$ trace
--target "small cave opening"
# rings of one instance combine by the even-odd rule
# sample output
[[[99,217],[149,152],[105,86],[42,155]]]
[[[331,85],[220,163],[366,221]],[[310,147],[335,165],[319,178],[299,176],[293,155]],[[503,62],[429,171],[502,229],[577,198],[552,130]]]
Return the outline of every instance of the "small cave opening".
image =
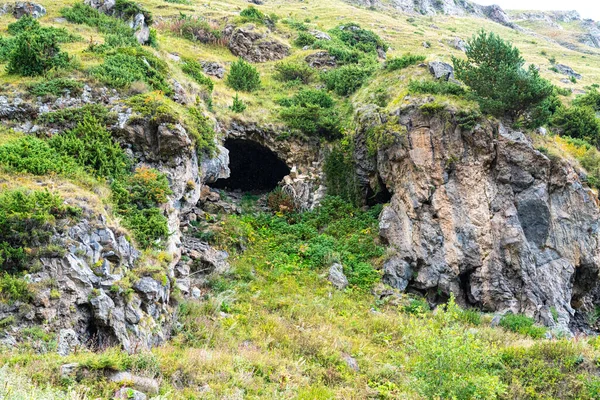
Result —
[[[377,187],[374,189],[369,186],[367,187],[366,198],[366,206],[372,207],[378,204],[382,204],[389,203],[392,197],[392,193],[388,190],[385,184],[379,175],[378,177]]]
[[[233,191],[264,193],[273,190],[284,177],[290,173],[290,168],[272,151],[268,148],[254,141],[242,139],[226,139],[224,145],[229,151],[229,166],[231,173],[229,178],[225,179],[220,179],[210,185],[212,188]]]

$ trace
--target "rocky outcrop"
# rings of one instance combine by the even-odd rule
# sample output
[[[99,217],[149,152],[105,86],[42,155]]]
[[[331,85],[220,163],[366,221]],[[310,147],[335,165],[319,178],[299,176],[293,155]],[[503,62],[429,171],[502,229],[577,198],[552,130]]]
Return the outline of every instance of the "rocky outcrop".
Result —
[[[0,15],[7,14],[12,14],[15,18],[19,19],[24,16],[28,15],[34,18],[39,18],[46,15],[46,10],[44,6],[40,4],[31,2],[15,2],[13,3],[8,3],[0,4]]]
[[[555,64],[553,67],[560,73],[564,75],[566,75],[573,78],[580,79],[582,78],[582,75],[576,72],[570,67],[566,65],[562,64]]]
[[[269,37],[267,34],[257,31],[253,25],[236,28],[229,26],[226,28],[224,33],[228,40],[230,51],[235,55],[241,57],[250,62],[260,62],[258,63],[283,59],[289,55],[290,50],[289,46]]]
[[[525,313],[548,325],[566,329],[576,312],[574,308],[596,283],[600,266],[600,249],[597,236],[600,213],[596,196],[580,180],[578,172],[564,160],[550,159],[535,149],[524,134],[512,131],[497,123],[482,121],[472,129],[462,129],[451,110],[437,116],[423,115],[415,104],[381,116],[372,110],[358,119],[363,127],[356,140],[358,172],[362,182],[381,181],[393,195],[380,217],[380,236],[395,250],[384,265],[384,280],[393,287],[425,293],[431,302],[444,301],[452,292],[462,304],[493,311]],[[365,145],[368,128],[383,124],[392,144],[379,149],[375,157],[368,157]],[[551,309],[558,313],[558,320],[553,319]]]
[[[319,69],[323,69],[336,68],[337,64],[335,57],[331,55],[326,51],[319,51],[307,56],[305,59],[306,63],[312,68]]]
[[[53,247],[64,251],[46,252],[37,260],[38,272],[31,273],[27,278],[37,290],[33,301],[29,304],[0,305],[0,319],[10,315],[15,316],[17,330],[32,325],[43,324],[48,329],[58,333],[58,353],[66,356],[80,345],[95,348],[120,345],[127,351],[150,347],[163,341],[168,334],[172,312],[168,304],[170,291],[168,282],[159,282],[149,275],[139,279],[144,282],[151,281],[161,296],[149,299],[136,281],[131,282],[140,254],[128,240],[125,233],[109,224],[104,216],[84,207],[81,220],[71,225],[65,225],[66,221],[59,222],[51,240]],[[132,285],[131,292],[126,292],[128,283]]]
[[[146,16],[142,13],[138,13],[131,18],[130,19],[129,24],[134,33],[135,37],[140,44],[147,44],[150,40],[150,30],[149,25],[150,21],[146,21]],[[84,3],[97,10],[105,14],[117,17],[123,17],[116,14],[115,6],[117,2],[114,0],[85,0]]]

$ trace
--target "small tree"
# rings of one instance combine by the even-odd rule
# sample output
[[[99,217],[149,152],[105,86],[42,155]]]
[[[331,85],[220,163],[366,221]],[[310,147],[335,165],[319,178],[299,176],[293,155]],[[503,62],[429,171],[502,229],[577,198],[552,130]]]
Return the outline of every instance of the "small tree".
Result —
[[[466,53],[467,59],[465,60],[453,57],[453,62],[457,78],[462,81],[471,88],[483,111],[499,117],[508,117],[515,121],[524,115],[530,112],[545,101],[553,93],[553,86],[546,80],[541,78],[536,68],[532,65],[527,69],[524,68],[524,60],[521,56],[519,50],[493,33],[481,32],[469,40]]]
[[[14,40],[14,46],[8,58],[7,72],[10,74],[16,74],[24,76],[35,76],[40,75],[52,68],[68,67],[69,58],[66,53],[60,51],[59,42],[56,35],[52,32],[47,30],[39,29],[37,30],[27,30],[17,36]]]
[[[241,58],[236,62],[232,63],[230,72],[227,77],[226,84],[235,90],[250,92],[260,88],[260,75],[256,68]]]
[[[556,113],[552,119],[552,124],[560,129],[562,135],[579,139],[583,139],[596,146],[600,145],[600,121],[596,117],[595,112],[591,107],[572,106],[567,108],[562,108]]]

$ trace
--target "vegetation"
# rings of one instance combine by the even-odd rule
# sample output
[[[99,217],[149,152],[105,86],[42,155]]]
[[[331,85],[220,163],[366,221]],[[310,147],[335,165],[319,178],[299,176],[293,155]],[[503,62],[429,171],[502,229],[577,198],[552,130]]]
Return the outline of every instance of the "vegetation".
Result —
[[[13,273],[21,271],[27,268],[27,261],[31,258],[33,248],[39,251],[41,247],[47,244],[52,234],[52,227],[57,220],[77,215],[79,211],[75,208],[64,205],[63,199],[47,191],[28,191],[17,189],[15,190],[6,190],[0,193],[0,270]],[[5,277],[0,290],[0,295],[8,293],[15,294],[18,288]]]
[[[570,107],[561,107],[552,118],[552,124],[560,129],[561,133],[566,136],[579,139],[583,139],[597,146],[600,145],[600,122],[596,116],[594,109],[589,107],[575,106]]]
[[[236,94],[236,95],[233,99],[232,107],[231,105],[230,108],[233,112],[237,113],[241,113],[245,111],[247,107],[247,106],[239,97],[237,93]]]
[[[226,84],[233,89],[239,91],[251,92],[257,90],[260,86],[260,75],[256,68],[241,58],[239,58],[236,62],[232,63],[230,71],[226,79]]]
[[[544,327],[535,325],[533,319],[530,318],[523,315],[515,314],[508,313],[501,318],[500,322],[500,326],[512,331],[517,332],[521,334],[530,336],[534,338],[543,338],[545,333],[548,330]]]
[[[192,78],[199,84],[205,87],[209,93],[213,91],[214,85],[211,79],[204,75],[203,69],[202,65],[198,62],[192,59],[184,58],[182,61],[182,71]]]
[[[549,82],[541,78],[536,68],[532,64],[527,70],[523,67],[525,62],[518,49],[495,34],[482,31],[469,40],[466,53],[467,59],[463,60],[455,57],[453,59],[456,77],[471,88],[484,113],[489,113],[501,117],[506,116],[515,121],[541,105],[553,92],[553,87]]]
[[[327,72],[322,75],[322,78],[328,90],[330,90],[341,96],[346,96],[352,94],[362,86],[374,71],[372,66],[350,65],[345,65]]]
[[[291,129],[298,130],[307,135],[322,137],[329,140],[333,140],[341,137],[340,117],[335,108],[334,100],[324,91],[309,89],[303,89],[291,98],[281,100],[280,103],[283,107],[280,112],[280,117]]]
[[[410,81],[408,88],[409,93],[418,94],[452,95],[458,96],[462,96],[466,95],[467,91],[464,87],[454,83],[445,81],[420,80],[422,81]]]
[[[64,78],[56,78],[49,80],[45,80],[35,84],[30,87],[30,93],[35,96],[44,96],[48,95],[57,96],[63,95],[67,91],[72,95],[76,96],[82,92],[83,84],[72,79]]]
[[[163,26],[174,34],[192,41],[195,41],[206,44],[219,45],[224,45],[225,41],[218,26],[203,18],[180,13],[179,18],[170,20],[167,22],[161,22],[161,26]]]
[[[426,57],[421,55],[406,54],[398,58],[393,58],[385,62],[385,69],[390,71],[394,71],[404,69],[412,65],[415,65],[424,61],[425,61]]]
[[[275,68],[276,73],[274,78],[283,82],[299,82],[303,84],[308,84],[312,77],[314,72],[308,65],[299,63],[286,62],[276,63]]]

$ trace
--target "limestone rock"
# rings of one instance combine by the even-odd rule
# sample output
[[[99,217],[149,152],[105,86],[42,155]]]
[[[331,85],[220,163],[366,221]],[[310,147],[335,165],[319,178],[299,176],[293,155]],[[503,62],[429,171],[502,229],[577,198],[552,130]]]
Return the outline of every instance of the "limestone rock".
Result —
[[[271,38],[264,34],[254,30],[252,26],[243,27],[235,28],[229,37],[229,49],[235,55],[241,57],[250,62],[260,62],[258,63],[283,59],[289,55],[290,47]]]
[[[438,61],[429,62],[429,70],[432,75],[437,79],[441,79],[447,81],[454,78],[454,71],[453,67],[449,64],[444,62]]]
[[[319,51],[306,57],[305,60],[310,67],[318,69],[324,69],[335,68],[337,65],[335,57],[331,55],[326,51]]]
[[[463,39],[456,37],[455,38],[447,40],[446,42],[447,44],[455,49],[465,52],[467,48],[467,44]]]
[[[341,290],[345,289],[348,285],[348,281],[347,277],[343,274],[343,266],[338,263],[334,263],[329,270],[328,279],[336,289]]]
[[[59,331],[59,336],[57,346],[57,353],[62,356],[66,356],[73,352],[76,348],[80,346],[80,342],[77,334],[74,330],[70,329],[63,329]]]
[[[34,18],[39,18],[46,15],[46,10],[44,6],[40,4],[31,2],[25,2],[20,1],[12,3],[7,3],[0,5],[0,15],[11,13],[14,17],[18,19],[26,15],[28,15]]]
[[[225,179],[230,176],[229,161],[229,150],[219,144],[217,147],[217,155],[213,158],[202,160],[201,169],[203,173],[203,183],[212,183],[219,179]]]
[[[114,7],[116,3],[116,0],[85,0],[84,3],[97,10],[103,13],[108,14],[112,12]]]
[[[159,384],[155,379],[144,377],[138,376],[126,371],[124,372],[116,372],[109,376],[109,380],[116,383],[125,383],[129,384],[136,390],[148,395],[157,395],[159,392]]]
[[[223,78],[225,74],[225,70],[224,66],[217,62],[206,61],[202,61],[201,64],[203,68],[204,73],[208,75],[217,77],[217,78],[221,79]]]
[[[558,71],[560,73],[564,75],[578,79],[582,79],[582,75],[577,73],[570,67],[566,65],[562,64],[555,64],[554,66]]]
[[[330,35],[324,32],[316,30],[314,30],[309,32],[311,35],[315,37],[315,39],[319,40],[323,40],[330,41],[331,39]]]

